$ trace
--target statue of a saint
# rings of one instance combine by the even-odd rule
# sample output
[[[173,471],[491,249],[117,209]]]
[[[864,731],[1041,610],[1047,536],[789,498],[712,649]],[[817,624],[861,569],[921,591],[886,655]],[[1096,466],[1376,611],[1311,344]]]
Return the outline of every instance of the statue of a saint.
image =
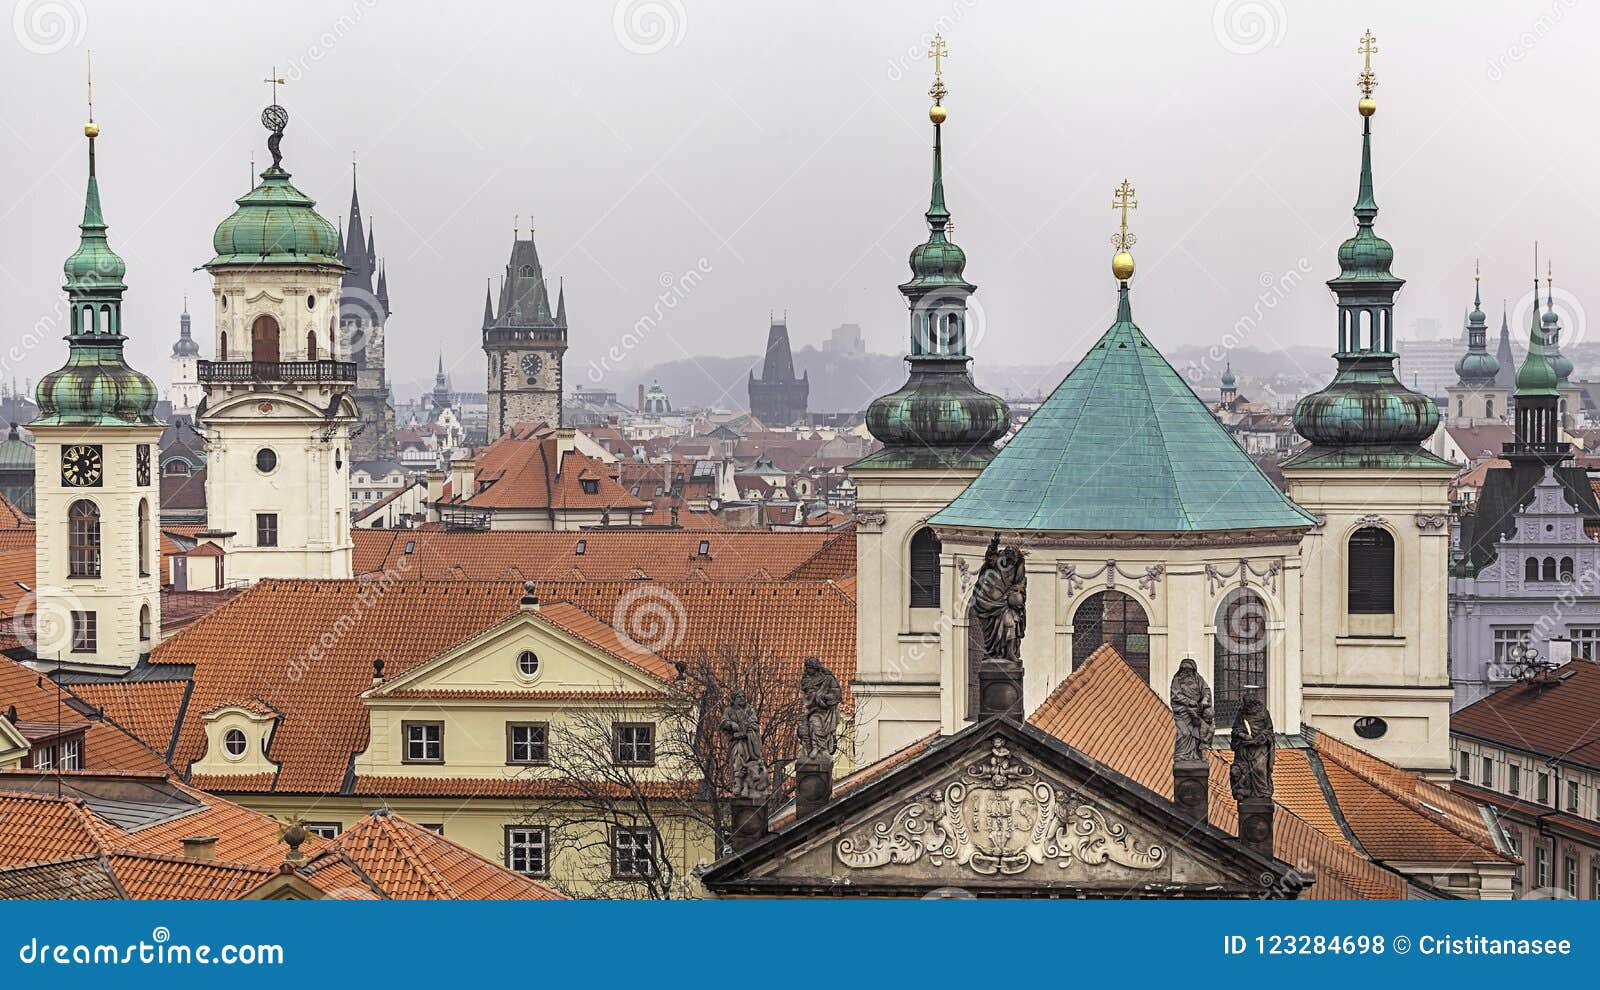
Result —
[[[1174,721],[1174,764],[1203,762],[1211,746],[1214,729],[1213,698],[1210,687],[1198,672],[1193,657],[1184,657],[1170,685],[1170,703]]]
[[[804,670],[800,684],[804,708],[803,718],[798,728],[799,760],[803,762],[831,764],[836,750],[839,715],[842,693],[837,677],[815,657],[808,657],[804,663]]]
[[[972,606],[980,631],[986,659],[1021,661],[1020,651],[1026,625],[1026,579],[1023,554],[1013,546],[1000,547],[998,532],[990,543],[973,592]]]
[[[735,691],[724,711],[720,729],[726,740],[729,772],[733,797],[763,801],[770,795],[771,785],[764,756],[764,749],[757,712],[742,692]]]
[[[1231,747],[1235,756],[1230,771],[1230,787],[1236,802],[1254,798],[1271,799],[1273,795],[1273,773],[1275,734],[1270,714],[1264,701],[1252,690],[1244,699],[1231,729]]]

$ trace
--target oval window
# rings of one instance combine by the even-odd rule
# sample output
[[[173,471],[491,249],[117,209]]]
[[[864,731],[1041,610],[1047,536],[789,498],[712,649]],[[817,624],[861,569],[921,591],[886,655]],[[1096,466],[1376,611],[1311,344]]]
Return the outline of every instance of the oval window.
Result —
[[[1387,722],[1383,718],[1375,716],[1367,716],[1356,719],[1354,723],[1354,730],[1357,735],[1365,739],[1376,739],[1385,735],[1388,728]]]
[[[306,305],[309,310],[314,310],[316,303],[316,298],[314,294],[308,294],[306,298]]]
[[[530,650],[524,650],[519,655],[517,660],[519,673],[526,678],[531,678],[537,675],[540,669],[541,663],[537,654]]]
[[[227,297],[224,295],[220,297],[221,307],[223,310],[227,310],[228,306],[228,302]]]
[[[270,448],[261,448],[256,455],[256,468],[262,473],[270,473],[277,467],[277,457],[274,450]]]
[[[235,759],[242,758],[247,750],[247,740],[245,734],[237,728],[226,731],[224,738],[224,749],[228,756]]]

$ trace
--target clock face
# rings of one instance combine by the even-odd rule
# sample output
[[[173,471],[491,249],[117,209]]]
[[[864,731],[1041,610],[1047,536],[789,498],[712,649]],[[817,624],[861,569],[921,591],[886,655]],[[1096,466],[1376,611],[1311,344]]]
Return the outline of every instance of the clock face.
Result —
[[[97,487],[101,485],[103,477],[103,460],[101,447],[97,445],[74,445],[63,449],[61,465],[62,483],[69,487]]]
[[[151,471],[151,449],[149,444],[139,444],[136,450],[136,484],[141,487],[150,485]]]
[[[542,356],[534,353],[523,354],[521,361],[522,370],[527,376],[531,385],[538,374],[543,364]]]

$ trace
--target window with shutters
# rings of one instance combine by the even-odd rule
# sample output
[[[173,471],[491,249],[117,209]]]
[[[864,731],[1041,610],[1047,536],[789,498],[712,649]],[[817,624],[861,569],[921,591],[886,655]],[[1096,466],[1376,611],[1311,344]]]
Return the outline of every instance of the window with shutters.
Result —
[[[1394,610],[1394,539],[1388,531],[1377,527],[1366,527],[1356,531],[1351,537],[1348,546],[1348,612],[1356,614],[1392,614]]]
[[[910,608],[936,608],[940,606],[939,560],[942,548],[939,540],[930,528],[924,527],[915,533],[910,542]]]

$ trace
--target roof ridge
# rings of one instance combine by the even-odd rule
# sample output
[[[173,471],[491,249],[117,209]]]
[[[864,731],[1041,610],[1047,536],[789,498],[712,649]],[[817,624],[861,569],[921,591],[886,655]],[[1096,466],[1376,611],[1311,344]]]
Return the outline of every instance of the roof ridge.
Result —
[[[408,863],[420,874],[429,888],[449,899],[458,899],[454,888],[434,866],[426,860],[409,829],[401,827],[397,822],[411,823],[392,814],[367,817],[379,820],[379,828],[390,834],[392,839],[402,850]]]

